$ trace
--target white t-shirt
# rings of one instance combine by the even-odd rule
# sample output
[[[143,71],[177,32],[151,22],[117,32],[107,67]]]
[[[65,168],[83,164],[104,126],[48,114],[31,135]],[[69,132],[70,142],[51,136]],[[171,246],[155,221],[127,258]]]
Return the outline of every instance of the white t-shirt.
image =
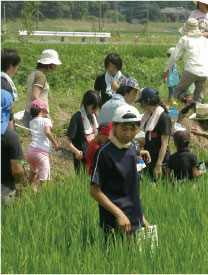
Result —
[[[31,136],[31,139],[30,146],[38,148],[43,150],[48,153],[50,153],[52,145],[50,140],[48,138],[45,133],[45,127],[49,126],[50,127],[52,128],[52,122],[49,118],[37,117],[30,121]]]
[[[189,17],[190,18],[194,18],[198,21],[199,25],[200,28],[200,26],[207,27],[208,27],[208,13],[203,13],[199,10],[196,10],[192,11]],[[202,29],[201,31],[203,32],[204,30]]]

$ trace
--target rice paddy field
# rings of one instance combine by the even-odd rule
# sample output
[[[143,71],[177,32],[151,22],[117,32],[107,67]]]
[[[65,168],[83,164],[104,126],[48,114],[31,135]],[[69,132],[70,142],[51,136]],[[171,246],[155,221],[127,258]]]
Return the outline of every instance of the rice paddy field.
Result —
[[[8,207],[1,206],[1,274],[121,274],[160,274],[184,273],[201,274],[208,273],[208,209],[207,205],[208,191],[207,173],[193,182],[188,181],[173,187],[167,180],[159,181],[155,186],[149,177],[143,176],[140,187],[144,216],[152,225],[157,225],[158,235],[158,245],[152,251],[149,240],[141,246],[136,239],[129,242],[125,239],[121,240],[120,236],[115,236],[114,242],[111,238],[105,243],[103,232],[99,227],[98,204],[89,196],[90,178],[86,175],[75,176],[71,162],[71,154],[64,148],[64,157],[57,160],[53,152],[51,157],[52,181],[45,186],[41,187],[35,196],[27,185],[20,197],[16,198]],[[62,63],[53,74],[46,76],[51,88],[50,103],[51,116],[54,121],[53,133],[60,144],[64,147],[63,140],[71,115],[79,109],[82,94],[93,87],[96,76],[104,71],[104,57],[111,52],[116,52],[120,54],[123,60],[123,71],[138,80],[140,87],[153,86],[159,90],[161,97],[167,105],[168,89],[162,81],[162,75],[168,46],[114,45],[73,45],[4,43],[1,48],[10,47],[18,50],[22,58],[20,67],[14,79],[20,98],[19,102],[15,102],[13,110],[16,112],[24,109],[26,96],[26,85],[28,76],[35,67],[42,51],[49,48],[57,50]],[[208,148],[204,139],[198,139],[197,145],[192,147],[192,151],[196,153],[199,161],[208,159]],[[18,129],[21,141],[25,152],[29,141],[29,134]],[[178,70],[182,72],[184,62],[178,61]],[[171,151],[175,151],[171,140]],[[207,93],[204,99],[207,103]]]

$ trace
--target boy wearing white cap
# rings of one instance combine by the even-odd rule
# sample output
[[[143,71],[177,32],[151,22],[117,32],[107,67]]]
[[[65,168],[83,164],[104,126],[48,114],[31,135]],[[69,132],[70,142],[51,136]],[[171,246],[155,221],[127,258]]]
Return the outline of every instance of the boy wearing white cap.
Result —
[[[51,73],[56,70],[56,65],[58,65],[62,64],[60,60],[59,61],[58,53],[54,50],[49,49],[43,51],[41,57],[37,62],[36,70],[35,70],[30,74],[27,85],[27,96],[25,112],[22,120],[25,126],[29,128],[29,123],[32,119],[31,115],[30,114],[30,106],[32,101],[38,99],[40,99],[46,103],[48,112],[49,114],[48,98],[49,89],[49,85],[46,80],[46,73]],[[50,117],[48,113],[48,118],[51,118]]]
[[[124,231],[128,235],[136,231],[140,225],[150,226],[143,216],[141,202],[139,195],[139,180],[140,178],[138,172],[139,164],[139,160],[131,143],[131,141],[137,133],[141,118],[139,113],[135,107],[126,105],[117,108],[114,113],[112,121],[113,130],[111,130],[109,140],[97,150],[93,166],[90,192],[92,197],[99,203],[100,225],[106,233],[110,233],[113,229],[116,231]]]
[[[166,69],[167,63],[166,61],[164,68],[163,79],[167,86],[169,91],[169,100],[172,105],[177,105],[177,103],[174,99],[174,89],[178,83],[179,81],[179,76],[177,68],[177,66],[175,63],[166,73]],[[169,59],[171,55],[174,51],[175,49],[174,47],[167,49],[167,56]]]

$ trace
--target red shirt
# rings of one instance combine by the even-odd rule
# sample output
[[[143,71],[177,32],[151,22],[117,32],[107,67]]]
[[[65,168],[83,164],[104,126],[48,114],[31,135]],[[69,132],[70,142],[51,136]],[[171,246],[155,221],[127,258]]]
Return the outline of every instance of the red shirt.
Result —
[[[94,139],[94,140],[91,141],[88,147],[86,161],[85,166],[89,174],[90,176],[92,172],[92,168],[94,160],[94,156],[97,150],[101,145],[101,144]]]

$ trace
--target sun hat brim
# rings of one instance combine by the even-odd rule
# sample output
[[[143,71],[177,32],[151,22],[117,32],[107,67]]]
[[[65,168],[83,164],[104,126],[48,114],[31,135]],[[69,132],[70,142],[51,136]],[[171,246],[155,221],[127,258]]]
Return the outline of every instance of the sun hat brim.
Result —
[[[186,26],[184,26],[180,28],[179,31],[182,35],[192,36],[196,37],[197,36],[202,36],[202,34],[200,30],[196,30],[192,31],[187,30]]]
[[[202,0],[200,1],[193,1],[196,6],[197,4],[197,2],[200,2],[208,5],[208,0]]]
[[[47,59],[41,59],[36,62],[47,65],[52,64],[59,65],[63,64],[59,61],[61,60],[54,59],[50,59],[46,58]]]
[[[194,113],[188,118],[191,120],[208,120],[208,113],[207,116],[202,117],[198,118],[200,117],[197,117],[196,113]]]

